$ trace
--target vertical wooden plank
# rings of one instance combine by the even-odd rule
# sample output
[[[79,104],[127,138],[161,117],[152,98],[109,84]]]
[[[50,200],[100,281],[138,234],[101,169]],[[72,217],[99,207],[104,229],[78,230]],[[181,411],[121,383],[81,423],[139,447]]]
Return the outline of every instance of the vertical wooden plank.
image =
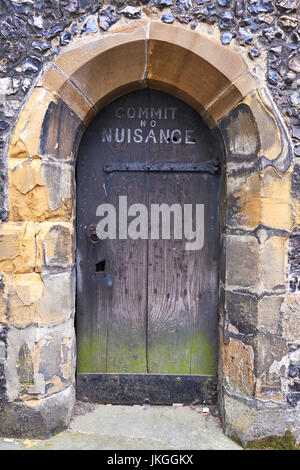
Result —
[[[167,201],[169,205],[180,202],[182,208],[186,204],[193,204],[195,213],[195,204],[204,204],[205,217],[204,221],[205,239],[203,249],[195,251],[186,251],[185,240],[151,240],[149,246],[149,260],[148,341],[148,368],[150,373],[175,374],[192,374],[215,375],[217,360],[216,328],[217,320],[217,296],[218,274],[217,264],[218,244],[218,221],[214,209],[217,203],[218,189],[213,176],[206,176],[179,174],[165,177],[162,184],[161,175],[151,175],[151,200],[160,203]]]
[[[111,203],[116,209],[118,218],[119,196],[128,196],[128,205],[139,202],[147,205],[146,174],[106,173],[103,168],[113,162],[145,160],[146,156],[145,145],[141,142],[132,142],[132,136],[128,134],[127,129],[137,125],[137,120],[124,115],[123,110],[135,105],[135,97],[122,97],[100,113],[90,126],[81,143],[77,165],[77,247],[77,269],[78,287],[77,304],[78,372],[142,373],[147,371],[146,360],[146,342],[147,240],[113,239],[104,240],[93,246],[88,240],[86,230],[89,225],[101,220],[95,216],[99,203]],[[105,270],[96,272],[96,264],[100,268]]]
[[[204,247],[198,251],[186,251],[185,240],[149,240],[148,303],[148,369],[150,373],[174,374],[197,374],[212,375],[216,374],[217,355],[216,332],[217,319],[218,253],[218,178],[209,175],[186,173],[150,174],[149,193],[151,203],[181,204],[182,211],[184,204],[193,204],[195,215],[195,204],[204,204],[205,218],[205,238]],[[155,145],[151,142],[148,149],[150,162],[193,163],[212,160],[217,160],[216,147],[211,135],[201,118],[190,108],[182,102],[164,94],[150,92],[150,106],[156,108],[169,109],[168,119],[159,123],[163,129],[170,129],[170,144]]]
[[[146,357],[146,313],[147,277],[146,273],[147,267],[147,240],[127,240],[106,240],[104,244],[106,248],[107,271],[113,274],[113,282],[110,306],[110,310],[107,327],[107,372],[122,373],[136,373],[147,372]],[[127,195],[128,207],[137,201],[147,204],[147,195],[144,190],[146,179],[146,174],[133,175],[129,174],[111,174],[109,183],[110,201],[117,207],[119,195]],[[102,309],[100,297],[98,315],[101,316]]]

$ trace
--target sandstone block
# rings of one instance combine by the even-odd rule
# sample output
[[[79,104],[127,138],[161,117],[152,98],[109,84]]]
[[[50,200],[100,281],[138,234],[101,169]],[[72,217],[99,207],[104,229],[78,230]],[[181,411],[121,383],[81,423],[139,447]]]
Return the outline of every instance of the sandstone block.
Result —
[[[32,400],[32,402],[25,402],[20,401],[12,402],[1,402],[0,407],[0,434],[8,437],[31,438],[48,438],[57,433],[67,428],[69,424],[73,407],[75,403],[75,394],[74,387],[72,386],[59,393],[53,395],[42,400]]]
[[[62,98],[63,101],[75,112],[77,116],[87,124],[95,115],[93,108],[93,103],[88,100],[84,94],[80,92],[78,88],[69,80],[67,76],[63,73],[59,69],[54,67],[50,67],[46,72],[43,78],[42,82],[44,87],[50,90],[55,94]]]
[[[141,82],[145,79],[146,57],[146,35],[147,27],[143,24],[137,24],[136,28],[131,30],[126,28],[108,34],[103,37],[84,39],[79,40],[59,55],[56,61],[56,66],[63,71],[66,76],[71,78],[81,92],[88,100],[92,104],[102,106],[102,100],[108,96],[112,101],[114,92],[117,96],[121,89],[123,93],[139,86],[143,86]],[[65,91],[64,84],[59,93],[63,100]]]
[[[259,331],[255,339],[254,343],[256,360],[255,374],[258,378],[263,374],[269,370],[274,361],[280,362],[280,361],[287,353],[287,343],[285,339],[279,336],[275,335],[270,335]]]
[[[263,102],[259,92],[257,91],[249,94],[243,101],[250,107],[259,130],[260,146],[260,150],[259,155],[263,155],[270,160],[275,160],[279,155],[282,149],[281,134],[280,129],[276,120],[274,113],[270,112]]]
[[[39,349],[40,358],[38,373],[42,375],[45,381],[46,388],[46,392],[51,394],[56,393],[72,383],[74,371],[74,348],[73,339],[69,337],[65,338],[50,335],[38,343],[36,347]]]
[[[225,138],[228,154],[228,162],[236,163],[242,160],[248,162],[255,159],[259,150],[259,135],[256,123],[251,110],[245,103],[241,103],[236,107],[225,117],[220,121],[220,128],[222,133]]]
[[[264,244],[261,250],[260,258],[261,260],[261,280],[262,286],[261,288],[267,291],[277,288],[284,288],[286,282],[287,270],[287,256],[289,239],[285,237],[274,237],[269,238]]]
[[[230,173],[227,176],[227,226],[234,228],[255,229],[260,224],[261,216],[261,205],[260,194],[261,186],[260,177],[257,172],[250,174],[246,172],[242,174],[237,175]]]
[[[66,222],[44,222],[39,225],[39,230],[36,239],[37,239],[38,249],[37,270],[41,271],[43,266],[46,267],[66,267],[74,263],[73,242],[73,224]]]
[[[44,287],[42,280],[39,274],[35,273],[28,273],[26,274],[19,274],[13,277],[11,288],[9,291],[9,299],[7,311],[8,322],[18,327],[24,327],[33,324],[39,324],[39,306],[38,302],[42,295]]]
[[[258,251],[258,243],[255,237],[245,236],[242,237],[238,236],[226,236],[226,281],[229,286],[254,287],[258,284],[258,260],[259,256]]]
[[[261,223],[266,226],[278,229],[290,231],[292,226],[292,219],[291,190],[291,176],[290,171],[283,175],[279,174],[274,168],[267,168],[263,173],[261,182],[262,186],[261,193]]]
[[[9,273],[24,273],[34,271],[36,263],[36,252],[35,237],[38,230],[38,224],[31,222],[21,223],[7,222],[0,225],[0,272]]]
[[[72,213],[72,206],[73,180],[74,176],[72,167],[68,164],[49,162],[43,162],[39,159],[29,159],[16,164],[15,159],[10,159],[10,215],[13,220],[22,220],[41,221],[49,219],[54,219],[69,220]]]
[[[56,102],[51,102],[47,110],[42,124],[39,147],[39,154],[48,156],[59,161],[73,161],[77,146],[83,130],[80,119],[75,112],[72,112],[60,99]]]
[[[285,296],[284,302],[281,307],[282,313],[282,324],[283,332],[282,330],[283,337],[287,339],[288,342],[295,343],[299,343],[300,333],[300,293],[290,293]]]
[[[243,79],[239,85],[238,80],[246,73],[246,65],[242,58],[236,53],[223,47],[218,43],[192,31],[188,32],[177,26],[167,26],[157,22],[150,23],[148,71],[147,78],[151,86],[163,88],[165,92],[171,91],[180,98],[185,97],[186,101],[200,111],[207,110],[211,120],[215,122],[227,113],[244,96],[253,88],[253,81],[249,73],[248,81]],[[234,82],[235,86],[229,86]]]
[[[281,328],[280,311],[283,300],[283,296],[264,296],[258,303],[258,309],[257,328],[265,333],[272,334],[276,335],[279,334]]]
[[[252,347],[244,344],[241,341],[231,338],[229,344],[222,344],[223,377],[225,382],[225,386],[232,392],[246,396],[253,396],[254,390],[254,375],[253,371],[254,365],[254,353]]]
[[[38,154],[40,133],[45,114],[51,101],[55,101],[55,96],[44,89],[40,88],[36,88],[32,93],[22,112],[17,124],[13,135],[11,139],[9,151],[9,156],[14,157],[27,158]]]
[[[51,325],[58,324],[67,320],[70,316],[74,314],[74,278],[71,272],[67,271],[62,273],[42,275],[44,286],[44,290],[39,302],[39,314],[40,320],[43,325]]]
[[[256,296],[249,294],[236,292],[226,291],[225,298],[225,307],[229,324],[236,328],[239,333],[244,334],[254,334],[256,330],[257,326],[258,308],[257,306],[258,302]]]

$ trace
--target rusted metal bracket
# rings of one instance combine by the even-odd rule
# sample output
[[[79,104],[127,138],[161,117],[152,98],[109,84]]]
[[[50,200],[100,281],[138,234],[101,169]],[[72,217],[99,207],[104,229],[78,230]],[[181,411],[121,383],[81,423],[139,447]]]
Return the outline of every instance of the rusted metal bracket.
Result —
[[[108,163],[104,165],[104,172],[173,172],[206,173],[214,175],[218,174],[220,170],[220,164],[216,161],[208,161],[210,162],[198,163],[155,163],[133,162],[129,163],[127,162],[116,162]]]
[[[179,402],[187,405],[196,400],[199,403],[215,403],[217,400],[217,383],[215,376],[190,375],[139,374],[107,374],[81,373],[77,375],[77,397],[79,400],[88,401],[96,403],[127,404],[155,404],[168,405]]]

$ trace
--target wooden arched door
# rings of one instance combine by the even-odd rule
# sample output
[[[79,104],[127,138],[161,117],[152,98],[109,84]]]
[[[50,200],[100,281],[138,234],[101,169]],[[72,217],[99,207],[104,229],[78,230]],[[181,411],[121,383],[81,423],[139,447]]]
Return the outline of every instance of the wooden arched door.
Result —
[[[79,398],[106,403],[139,403],[147,401],[154,403],[190,402],[194,399],[204,400],[213,394],[217,365],[218,248],[219,244],[219,167],[220,150],[218,140],[195,111],[178,99],[158,91],[144,89],[123,96],[102,110],[88,128],[81,142],[77,164],[77,316],[76,322],[78,349],[77,381]]]

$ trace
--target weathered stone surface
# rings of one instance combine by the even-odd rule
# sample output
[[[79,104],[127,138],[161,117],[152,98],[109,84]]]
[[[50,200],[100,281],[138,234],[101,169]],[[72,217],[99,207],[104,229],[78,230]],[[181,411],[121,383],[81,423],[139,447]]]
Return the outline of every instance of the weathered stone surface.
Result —
[[[62,273],[42,275],[44,286],[44,290],[39,302],[39,316],[42,325],[51,325],[58,324],[70,318],[70,316],[74,314],[74,305],[75,301],[74,294],[74,279],[71,272],[62,272]]]
[[[126,17],[132,19],[137,19],[141,18],[141,9],[137,7],[127,6],[125,8],[121,10],[121,13]]]
[[[69,229],[61,226],[56,226],[51,229],[47,235],[44,240],[45,256],[45,261],[46,265],[54,265],[65,266],[69,264],[72,260],[71,256],[72,254],[72,241],[71,234]]]
[[[227,45],[230,44],[231,41],[233,37],[233,33],[229,31],[226,31],[221,34],[221,41],[223,45]]]
[[[71,271],[54,274],[42,274],[42,277],[37,273],[16,274],[14,277],[8,276],[3,277],[3,292],[0,304],[0,320],[23,328],[31,324],[47,326],[55,325],[67,320],[70,316],[74,314],[74,278]]]
[[[11,191],[10,204],[10,212],[12,220],[26,220],[41,221],[49,219],[54,219],[69,220],[72,213],[72,200],[73,170],[70,165],[59,163],[50,162],[44,163],[38,158],[34,159],[29,159],[18,163],[19,160],[11,159],[10,164],[11,169],[10,176]]]
[[[120,16],[116,13],[115,9],[111,6],[107,7],[107,8],[100,11],[98,18],[99,27],[103,30],[106,31],[114,24],[118,21],[120,20]]]
[[[102,38],[90,39],[87,47],[86,39],[81,41],[69,48],[68,52],[63,52],[57,59],[56,64],[66,75],[72,78],[72,80],[92,104],[100,104],[106,95],[110,94],[115,90],[123,89],[123,93],[129,90],[141,86],[144,79],[146,60],[145,54],[146,28],[141,21],[132,31],[128,27],[119,30],[120,34],[110,34]],[[122,70],[122,73],[116,73],[116,69]],[[110,54],[105,53],[109,48]],[[63,90],[61,88],[60,95],[62,96]]]
[[[278,288],[284,288],[286,278],[287,266],[288,242],[289,242],[288,238],[282,237],[270,237],[264,244],[261,251],[261,282],[264,290],[267,291]]]
[[[52,158],[62,161],[72,161],[76,152],[76,146],[74,142],[79,141],[79,137],[81,137],[80,127],[81,121],[77,115],[73,112],[60,100],[57,102],[51,102],[45,115],[41,130],[39,150],[41,155],[47,155]]]
[[[88,33],[95,33],[98,31],[98,27],[94,19],[92,18],[90,18],[84,23],[81,29],[81,34]]]
[[[34,375],[33,364],[31,354],[28,347],[26,343],[24,343],[19,350],[17,367],[17,371],[22,391],[33,385]]]
[[[66,267],[74,263],[73,248],[73,225],[69,223],[53,223],[46,222],[39,225],[39,231],[37,235],[38,251],[39,256],[38,257],[36,269],[40,272],[43,266],[52,267]]]
[[[39,158],[31,159],[22,161],[13,159],[9,160],[13,170],[11,177],[12,182],[15,187],[21,194],[25,194],[32,190],[36,186],[40,184],[40,170],[42,163]]]
[[[8,222],[10,223],[0,224],[0,272],[11,273],[24,273],[33,271],[36,264],[36,255],[35,236],[38,229],[37,224],[32,222],[20,223]]]
[[[65,267],[70,265],[74,262],[73,247],[73,224],[65,222],[47,222],[40,224],[33,222],[10,222],[5,224],[0,225],[0,272],[18,274],[36,271],[40,272],[43,266],[56,266]]]
[[[224,414],[223,419],[227,435],[232,436],[237,436],[241,439],[246,440],[248,435],[247,433],[251,425],[255,422],[256,410],[250,407],[245,403],[235,398],[228,396],[224,396]]]
[[[236,228],[254,229],[261,223],[261,202],[260,198],[261,186],[261,181],[259,173],[255,172],[250,174],[247,172],[241,173],[237,175],[233,172],[227,174],[227,218],[226,222],[229,227]]]
[[[289,365],[288,363],[286,378],[287,378],[288,392],[286,398],[288,405],[294,409],[297,408],[300,401],[300,393],[299,389],[300,379],[299,381],[300,375],[300,347],[293,343],[292,348],[290,344],[289,359]]]
[[[289,64],[289,68],[293,71],[298,72],[300,72],[300,55],[297,56],[290,60]]]
[[[261,181],[262,185],[261,194],[261,223],[267,226],[284,230],[290,231],[292,226],[291,188],[291,173],[289,172],[284,175],[280,175],[274,168],[267,168],[264,172]]]
[[[229,344],[223,344],[222,347],[223,374],[225,387],[232,393],[244,396],[253,396],[254,390],[254,352],[251,346],[245,345],[241,341],[231,338],[230,339]]]
[[[8,355],[7,355],[6,378],[7,396],[9,401],[13,401],[20,397],[29,403],[33,400],[42,399],[52,394],[67,389],[74,380],[75,364],[74,343],[74,328],[72,320],[68,320],[58,325],[40,328],[33,324],[29,325],[25,328],[19,328],[11,325],[8,332],[7,341]],[[23,386],[20,380],[20,351],[26,342],[28,350],[26,355],[31,357],[33,374],[31,382]],[[52,374],[53,362],[57,365],[56,372]],[[49,358],[52,353],[53,358]],[[25,375],[25,370],[21,373]]]
[[[1,261],[7,259],[11,259],[16,257],[20,255],[20,230],[18,226],[17,229],[18,229],[17,233],[6,230],[10,228],[6,225],[0,227],[5,229],[3,230],[2,228],[0,250],[0,257]]]
[[[17,157],[26,158],[30,156],[38,155],[39,141],[42,123],[46,112],[51,101],[55,100],[54,95],[41,88],[37,88],[30,97],[20,117],[11,140],[11,144],[9,150],[10,157]]]
[[[256,397],[259,398],[271,400],[275,402],[280,402],[284,401],[284,394],[285,390],[284,383],[284,374],[280,373],[280,371],[269,370],[265,373],[262,376],[256,380]]]
[[[6,392],[6,380],[5,373],[7,354],[7,340],[6,342],[7,334],[7,325],[0,323],[0,402],[5,400],[7,399]],[[1,306],[1,302],[0,300],[0,304]],[[1,317],[1,312],[0,315]]]
[[[189,39],[189,34],[194,36],[193,32],[188,34],[179,27],[167,26],[155,22],[150,24],[150,39],[148,69],[147,79],[150,85],[160,84],[161,89],[166,92],[171,91],[180,98],[185,95],[185,99],[190,101],[190,104],[197,108],[197,102],[199,111],[211,108],[209,112],[213,119],[218,120],[244,96],[252,89],[253,83],[245,82],[239,86],[238,79],[246,71],[245,65],[239,56],[221,46],[217,48],[215,43],[200,35],[198,41]],[[220,99],[220,103],[215,102],[216,94],[216,88],[219,95],[225,94]],[[236,86],[228,90],[230,81],[234,81]],[[206,75],[210,77],[209,81],[205,80]],[[180,97],[177,93],[181,90]],[[195,61],[197,55],[199,60]],[[173,44],[172,49],[169,44]],[[181,73],[177,74],[179,69]]]
[[[225,298],[225,307],[229,324],[234,326],[240,334],[251,334],[255,333],[257,324],[258,311],[258,301],[256,296],[249,294],[227,291]]]
[[[72,411],[75,401],[75,395],[73,386],[70,387],[43,400],[35,400],[30,403],[25,403],[21,401],[17,402],[0,402],[0,435],[8,437],[33,438],[47,438],[67,428],[70,420]]]
[[[41,183],[47,187],[48,191],[48,195],[49,209],[54,212],[55,211],[62,208],[63,206],[71,208],[72,204],[71,200],[73,193],[73,187],[74,173],[72,168],[68,165],[51,163],[50,162],[42,165],[41,172]],[[65,212],[70,213],[67,208]]]
[[[258,284],[258,243],[255,237],[246,236],[242,237],[236,236],[226,236],[226,281],[229,286],[254,287]]]
[[[235,102],[237,91],[241,96],[245,96],[257,87],[257,83],[251,74],[247,73],[239,77],[235,82],[234,86],[236,89],[231,86],[216,100],[206,109],[209,115],[211,120],[216,123],[225,116],[228,112],[232,110]]]
[[[35,273],[30,273],[28,274],[20,274],[15,276],[13,286],[17,296],[21,301],[25,305],[30,305],[35,302],[40,298],[43,288],[43,284],[41,281],[39,274]]]
[[[0,94],[3,95],[9,95],[14,94],[17,90],[16,85],[13,80],[12,78],[8,77],[2,77],[4,78],[0,78]]]
[[[281,133],[273,113],[269,112],[268,108],[265,106],[259,93],[256,91],[249,95],[244,101],[250,108],[256,122],[257,128],[259,129],[260,149],[260,155],[264,155],[266,157],[271,161],[277,158],[281,151]]]
[[[270,368],[274,361],[280,362],[284,355],[286,355],[288,351],[287,348],[287,343],[285,339],[279,336],[275,335],[271,335],[260,332],[258,332],[255,341],[255,374],[258,378]]]
[[[38,302],[43,292],[43,283],[39,274],[35,273],[30,273],[26,274],[19,274],[14,277],[11,288],[9,292],[9,300],[7,314],[8,322],[19,327],[24,327],[31,324],[38,324],[39,322]]]
[[[258,129],[251,110],[248,106],[242,103],[236,107],[224,118],[220,121],[220,127],[223,135],[226,140],[228,152],[228,162],[233,161],[238,161],[242,159],[244,161],[251,160],[257,157],[257,154],[260,146]]]
[[[300,236],[296,235],[292,237],[290,237],[288,258],[289,260],[289,285],[292,292],[300,292]]]
[[[224,399],[225,404],[224,407],[226,411],[224,414],[225,429],[227,434],[239,437],[244,442],[259,439],[266,436],[275,435],[282,435],[286,432],[287,422],[289,423],[289,429],[295,436],[299,435],[300,427],[300,410],[286,407],[268,407],[263,405],[257,406],[252,402],[247,403],[233,397],[225,396]]]
[[[12,276],[10,275],[1,274],[0,281],[0,332],[2,328],[2,327],[7,321],[8,297],[8,293],[11,285],[12,280]]]
[[[78,89],[64,74],[61,70],[53,67],[50,67],[45,73],[42,79],[42,83],[45,88],[52,91],[56,95],[62,97],[64,102],[83,120],[87,123],[93,118],[95,114],[92,108],[92,104]]]
[[[45,383],[45,392],[47,395],[59,392],[72,384],[74,377],[74,346],[72,337],[60,337],[56,334],[52,335],[49,335],[36,344],[36,348],[39,352],[39,357],[38,374],[42,376]]]
[[[266,296],[259,300],[258,307],[257,328],[265,333],[277,335],[281,332],[281,318],[280,311],[283,300],[283,296]],[[285,335],[282,336],[286,337]]]
[[[171,24],[175,21],[175,19],[173,15],[171,14],[173,13],[169,13],[162,15],[161,19],[164,23]]]
[[[285,297],[284,302],[281,309],[283,314],[282,321],[283,337],[287,339],[287,341],[293,343],[293,342],[298,343],[300,336],[300,293],[296,294],[287,294]]]

